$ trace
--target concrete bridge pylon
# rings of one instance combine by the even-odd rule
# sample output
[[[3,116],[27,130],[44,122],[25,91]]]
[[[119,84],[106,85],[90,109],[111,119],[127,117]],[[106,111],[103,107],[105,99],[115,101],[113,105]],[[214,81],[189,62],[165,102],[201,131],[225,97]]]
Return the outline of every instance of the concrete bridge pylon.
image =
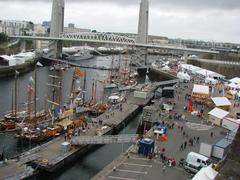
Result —
[[[53,0],[52,5],[51,25],[50,30],[50,37],[59,37],[59,34],[63,33],[64,25],[64,14],[65,4],[65,0]],[[49,55],[56,58],[60,57],[62,52],[62,42],[60,41],[50,41],[49,46]]]

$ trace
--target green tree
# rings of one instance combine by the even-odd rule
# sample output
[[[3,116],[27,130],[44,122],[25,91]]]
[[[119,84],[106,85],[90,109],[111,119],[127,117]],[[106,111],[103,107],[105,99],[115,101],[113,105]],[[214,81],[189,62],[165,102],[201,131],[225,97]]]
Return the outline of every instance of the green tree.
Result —
[[[0,33],[0,43],[2,43],[7,42],[8,38],[8,36],[4,33]]]

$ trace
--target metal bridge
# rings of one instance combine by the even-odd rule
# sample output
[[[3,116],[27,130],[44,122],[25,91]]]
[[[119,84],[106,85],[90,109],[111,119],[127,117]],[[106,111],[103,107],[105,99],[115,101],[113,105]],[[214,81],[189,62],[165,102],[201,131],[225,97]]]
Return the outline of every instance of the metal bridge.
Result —
[[[94,136],[76,136],[72,137],[71,142],[72,145],[79,145],[96,144],[106,144],[121,143],[125,143],[136,142],[137,140],[138,135],[136,134],[123,134],[119,135],[112,135]]]
[[[102,33],[98,32],[94,33],[90,32],[83,32],[79,33],[62,33],[58,36],[61,38],[74,39],[83,40],[81,41],[89,40],[93,40],[103,42],[111,42],[124,43],[135,44],[135,39],[127,37],[128,36],[122,36],[109,33]]]
[[[115,45],[119,45],[137,47],[161,49],[170,50],[175,50],[183,52],[196,53],[204,53],[217,54],[220,52],[216,51],[206,50],[200,49],[188,48],[176,46],[162,45],[148,44],[136,43],[134,39],[127,37],[113,34],[109,33],[84,33],[83,32],[79,33],[61,34],[60,33],[59,37],[53,37],[33,36],[9,36],[9,38],[12,38],[24,40],[33,40],[54,41],[75,41],[89,43],[110,44]]]

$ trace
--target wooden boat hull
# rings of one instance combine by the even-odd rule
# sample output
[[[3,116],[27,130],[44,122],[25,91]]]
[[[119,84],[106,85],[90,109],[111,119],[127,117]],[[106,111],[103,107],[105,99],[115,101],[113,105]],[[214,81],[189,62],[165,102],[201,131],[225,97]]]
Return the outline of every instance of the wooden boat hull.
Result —
[[[5,131],[10,130],[15,130],[16,128],[16,123],[11,121],[2,121],[4,122],[0,122],[0,129]]]

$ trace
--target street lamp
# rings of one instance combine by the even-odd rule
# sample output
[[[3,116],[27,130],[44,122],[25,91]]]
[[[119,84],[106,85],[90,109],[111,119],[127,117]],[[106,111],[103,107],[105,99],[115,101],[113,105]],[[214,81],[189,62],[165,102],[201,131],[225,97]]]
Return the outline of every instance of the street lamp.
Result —
[[[123,134],[125,134],[125,122],[123,122],[124,128],[123,126],[124,130],[123,128]],[[124,142],[122,142],[122,153],[123,155],[124,147]]]

